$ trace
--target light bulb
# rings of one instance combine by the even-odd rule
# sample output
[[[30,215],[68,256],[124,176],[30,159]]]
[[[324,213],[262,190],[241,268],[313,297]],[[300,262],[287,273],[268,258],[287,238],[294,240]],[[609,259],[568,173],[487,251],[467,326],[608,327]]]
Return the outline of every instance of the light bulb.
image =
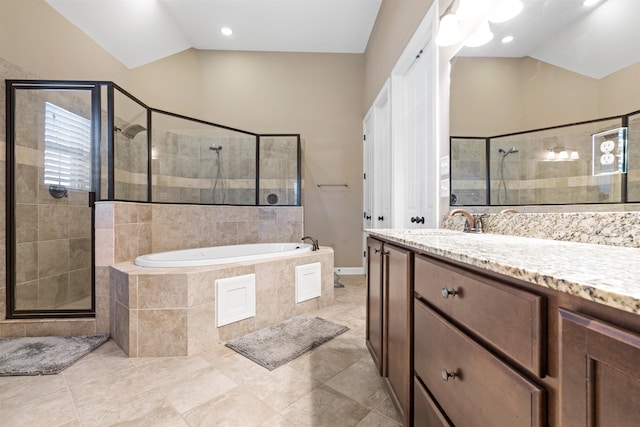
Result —
[[[221,30],[220,30],[223,35],[227,36],[231,36],[233,33],[232,29],[228,27],[222,27]]]
[[[487,43],[493,39],[493,34],[490,29],[488,21],[483,21],[478,28],[470,37],[465,40],[465,46],[470,47],[476,47],[481,46]]]
[[[558,157],[559,160],[565,160],[569,159],[569,155],[567,151],[565,150],[563,150],[559,152]]]
[[[460,24],[456,15],[452,14],[447,14],[441,19],[439,28],[438,33],[436,39],[436,44],[439,46],[449,46],[454,44],[460,41],[462,34],[460,30]]]
[[[514,37],[512,36],[504,36],[501,41],[503,44],[507,44],[513,41],[514,39]]]
[[[579,160],[579,155],[578,151],[574,150],[575,151],[571,151],[570,158],[572,160]]]
[[[547,154],[547,160],[555,160],[556,158],[556,153],[551,149],[550,149]]]
[[[523,3],[519,0],[501,0],[492,11],[489,16],[489,21],[493,23],[499,23],[507,21],[513,18],[521,12],[523,8]]]

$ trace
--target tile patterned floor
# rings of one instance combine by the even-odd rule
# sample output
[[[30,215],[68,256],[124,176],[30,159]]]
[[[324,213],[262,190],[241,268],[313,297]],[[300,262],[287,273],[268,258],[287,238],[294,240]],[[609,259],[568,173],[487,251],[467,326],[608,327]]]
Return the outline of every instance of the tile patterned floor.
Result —
[[[123,425],[128,426],[231,426],[235,427],[264,426],[339,426],[396,427],[402,424],[382,385],[364,343],[365,323],[365,288],[363,276],[342,276],[345,287],[336,289],[336,304],[316,312],[318,316],[349,326],[349,331],[273,371],[268,371],[222,345],[196,356],[176,358],[127,358],[113,342],[109,341],[59,375],[34,377],[0,377],[0,425],[6,427],[29,426],[62,426],[66,427]]]

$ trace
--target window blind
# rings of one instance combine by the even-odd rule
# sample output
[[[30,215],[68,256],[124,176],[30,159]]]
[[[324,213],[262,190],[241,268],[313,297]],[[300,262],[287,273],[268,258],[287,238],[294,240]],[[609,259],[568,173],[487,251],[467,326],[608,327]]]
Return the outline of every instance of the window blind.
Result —
[[[62,185],[71,188],[90,191],[91,181],[91,121],[51,103],[45,102],[45,136],[44,183]]]

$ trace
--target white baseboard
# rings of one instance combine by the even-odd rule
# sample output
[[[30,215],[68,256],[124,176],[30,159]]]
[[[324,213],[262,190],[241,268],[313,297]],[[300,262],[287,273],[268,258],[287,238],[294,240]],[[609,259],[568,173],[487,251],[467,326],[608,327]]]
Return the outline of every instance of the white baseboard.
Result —
[[[339,268],[334,268],[334,270],[337,274],[344,275],[361,275],[365,274],[364,268],[362,267],[337,267]]]

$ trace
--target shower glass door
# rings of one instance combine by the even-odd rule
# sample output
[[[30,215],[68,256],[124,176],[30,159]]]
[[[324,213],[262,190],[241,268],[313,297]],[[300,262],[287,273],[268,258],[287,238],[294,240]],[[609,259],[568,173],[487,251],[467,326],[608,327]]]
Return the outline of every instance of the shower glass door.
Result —
[[[11,86],[7,151],[8,183],[7,200],[8,226],[8,284],[7,317],[75,316],[92,315],[94,311],[93,245],[92,226],[93,221],[94,177],[93,154],[96,136],[94,131],[99,124],[94,123],[93,100],[97,89],[94,85],[16,84]]]

